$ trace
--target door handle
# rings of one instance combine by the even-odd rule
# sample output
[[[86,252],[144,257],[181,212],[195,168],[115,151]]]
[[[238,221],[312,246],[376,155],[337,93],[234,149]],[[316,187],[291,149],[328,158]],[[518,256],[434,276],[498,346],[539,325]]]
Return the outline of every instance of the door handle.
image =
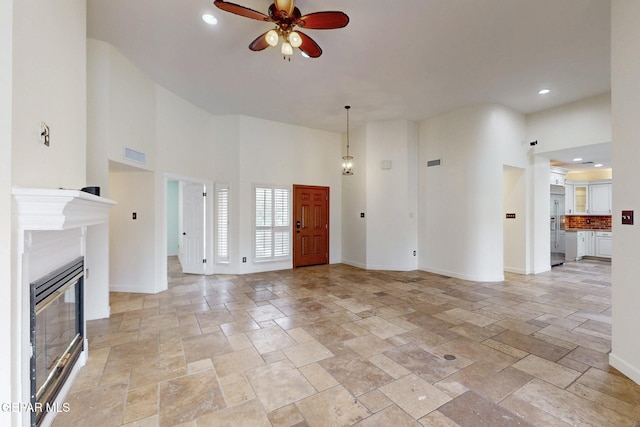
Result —
[[[299,221],[298,219],[296,222],[296,233],[300,233],[301,223],[300,219]]]

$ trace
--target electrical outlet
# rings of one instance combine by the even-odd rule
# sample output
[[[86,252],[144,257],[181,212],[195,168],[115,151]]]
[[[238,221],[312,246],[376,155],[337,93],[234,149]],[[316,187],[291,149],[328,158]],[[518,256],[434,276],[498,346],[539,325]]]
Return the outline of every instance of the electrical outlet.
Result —
[[[417,253],[414,249],[413,254],[413,256],[416,256]]]
[[[242,260],[243,263],[246,263],[247,262],[247,258],[245,257],[243,257]]]

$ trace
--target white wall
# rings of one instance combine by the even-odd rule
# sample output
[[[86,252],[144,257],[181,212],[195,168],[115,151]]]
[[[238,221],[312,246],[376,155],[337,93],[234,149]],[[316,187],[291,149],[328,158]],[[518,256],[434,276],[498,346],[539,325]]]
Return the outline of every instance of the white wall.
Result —
[[[70,188],[78,189],[86,186],[86,2],[82,0],[64,0],[53,2],[45,0],[5,1],[0,5],[0,101],[1,176],[2,212],[0,216],[0,230],[2,237],[0,275],[9,274],[10,279],[2,283],[12,283],[2,292],[11,292],[10,298],[2,298],[7,318],[1,323],[9,329],[2,329],[0,339],[11,331],[10,350],[3,353],[1,374],[3,387],[0,395],[3,402],[29,402],[29,384],[26,375],[29,357],[26,346],[20,345],[24,331],[23,319],[27,302],[22,298],[18,281],[17,232],[10,219],[14,208],[10,201],[11,187]],[[2,412],[0,416],[2,425],[28,425],[28,414]],[[49,124],[51,135],[50,146],[46,147],[39,142],[40,121]],[[11,379],[5,377],[6,370],[11,369]],[[7,231],[11,227],[11,239]]]
[[[526,116],[526,135],[527,141],[539,141],[534,151],[538,154],[567,148],[583,146],[606,142],[611,142],[611,95],[607,93]]]
[[[527,175],[525,169],[508,166],[504,166],[503,179],[503,194],[504,200],[503,204],[504,256],[504,270],[520,274],[527,274],[528,270],[527,225],[527,192],[526,179]],[[506,218],[506,213],[515,213],[517,218]]]
[[[612,0],[612,104],[613,126],[613,251],[612,276],[612,351],[610,355],[610,363],[634,381],[640,384],[640,342],[638,335],[637,326],[640,322],[640,288],[637,281],[640,276],[640,263],[638,263],[638,243],[640,239],[640,232],[639,228],[640,216],[636,213],[635,225],[621,225],[620,217],[622,209],[640,211],[640,193],[637,188],[640,175],[638,167],[638,159],[640,155],[640,122],[637,115],[640,108],[640,66],[638,59],[638,47],[640,43],[640,28],[637,24],[637,18],[640,14],[640,2],[633,0]]]
[[[110,174],[110,196],[119,203],[110,209],[110,255],[109,259],[110,271],[110,291],[152,293],[157,291],[154,279],[155,263],[154,250],[156,241],[154,237],[155,217],[154,193],[148,189],[153,189],[154,183],[154,174],[150,172],[121,172],[115,171]],[[135,211],[137,219],[134,220],[132,215]]]
[[[109,124],[109,85],[101,82],[108,82],[110,70],[109,51],[109,45],[88,38],[87,43],[87,147],[87,182],[92,186],[101,186],[101,196],[108,196],[109,192],[108,182],[109,170],[109,154],[111,142]]]
[[[365,269],[367,265],[367,157],[367,126],[350,129],[349,136],[350,147],[349,154],[354,157],[353,175],[342,176],[342,211],[341,215],[342,225],[342,263]],[[343,137],[342,146],[342,155],[346,155],[346,137]],[[363,212],[365,217],[360,217]]]
[[[178,181],[170,180],[167,185],[167,243],[167,255],[177,255],[179,248],[178,241],[179,243],[179,229],[178,212],[179,202]]]
[[[419,237],[420,241],[419,264],[421,269],[464,279],[480,281],[494,281],[503,279],[503,165],[526,168],[528,160],[524,117],[504,107],[496,105],[480,105],[462,108],[424,121],[420,124],[420,202]],[[426,168],[426,162],[433,159],[442,159],[442,165]]]
[[[71,188],[79,189],[85,186],[86,174],[86,8],[84,0],[68,0],[53,2],[42,0],[14,2],[13,43],[13,138],[12,164],[19,164],[20,168],[13,168],[13,185],[22,187]],[[51,143],[48,148],[39,142],[39,125],[42,120],[50,126]]]
[[[406,121],[386,121],[367,123],[366,201],[367,210],[366,251],[367,268],[371,269],[408,271],[417,269],[417,256],[412,255],[418,248],[418,235],[417,231],[418,217],[418,197],[416,185],[418,178],[418,147],[417,124]],[[391,161],[391,169],[382,169],[383,160]]]
[[[252,196],[254,183],[284,185],[303,184],[329,186],[331,190],[330,234],[330,263],[342,260],[341,235],[340,134],[304,128],[247,117],[230,116],[214,117],[153,82],[111,46],[99,41],[89,40],[90,81],[92,100],[89,110],[90,123],[103,130],[109,147],[106,159],[91,158],[98,165],[109,160],[127,165],[141,167],[153,172],[154,181],[143,180],[137,184],[150,186],[144,191],[153,199],[155,223],[153,233],[138,234],[138,244],[153,246],[152,256],[143,251],[128,255],[139,258],[142,265],[148,265],[147,257],[153,258],[153,276],[141,278],[129,270],[130,257],[111,255],[111,272],[120,276],[112,279],[113,288],[122,289],[128,283],[138,283],[138,292],[149,292],[150,283],[155,283],[155,291],[166,288],[166,182],[167,178],[206,183],[225,182],[230,184],[231,217],[230,232],[231,262],[227,265],[215,265],[210,272],[237,273],[291,268],[291,262],[252,264]],[[147,153],[148,164],[142,166],[122,159],[122,149],[124,145]],[[111,187],[108,197],[119,201]],[[101,149],[89,150],[98,157]],[[112,241],[120,233],[111,231]],[[249,261],[245,264],[240,262],[244,255]],[[97,138],[88,142],[92,145],[101,139]],[[214,211],[211,204],[209,222]],[[211,234],[214,227],[206,227]],[[117,247],[125,248],[121,241]],[[206,259],[214,259],[211,253]],[[95,177],[99,182],[105,178]]]
[[[342,207],[340,135],[336,133],[311,129],[242,116],[240,119],[239,160],[238,166],[240,179],[238,190],[233,196],[240,198],[239,232],[240,257],[247,257],[248,262],[240,266],[241,273],[292,268],[292,260],[267,263],[252,263],[253,251],[253,184],[259,184],[293,186],[292,184],[325,186],[330,187],[330,263],[340,262],[342,258],[341,241],[341,215]]]
[[[102,64],[108,67],[107,81],[91,82],[99,87],[106,86],[107,90],[106,104],[108,145],[108,159],[153,171],[155,163],[155,142],[158,135],[156,129],[156,85],[120,53],[112,47],[104,51],[107,57],[108,62]],[[123,154],[124,147],[128,147],[146,154],[146,163],[142,164],[124,159]],[[92,49],[94,45],[105,44],[94,40],[88,47]],[[94,60],[97,55],[90,55],[89,59]],[[90,111],[91,115],[99,113]],[[95,121],[99,121],[103,118],[99,117]]]
[[[11,161],[12,137],[12,56],[13,0],[0,2],[0,282],[5,284],[14,283],[17,279],[14,273],[12,251],[12,243],[14,239],[12,235],[12,204],[11,187],[12,165]],[[10,374],[15,371],[13,357],[15,353],[13,346],[12,331],[12,326],[15,319],[12,315],[12,286],[5,285],[0,288],[0,341],[6,343],[12,343],[9,351],[3,351],[0,358],[0,402],[12,402],[13,383],[15,375]],[[8,412],[0,412],[0,425],[11,425],[12,414]]]
[[[530,221],[531,233],[531,238],[528,246],[532,255],[530,274],[536,274],[551,270],[550,261],[550,165],[549,159],[534,155],[532,150],[530,150],[530,164],[528,186],[532,195],[531,199],[533,200],[528,209]]]

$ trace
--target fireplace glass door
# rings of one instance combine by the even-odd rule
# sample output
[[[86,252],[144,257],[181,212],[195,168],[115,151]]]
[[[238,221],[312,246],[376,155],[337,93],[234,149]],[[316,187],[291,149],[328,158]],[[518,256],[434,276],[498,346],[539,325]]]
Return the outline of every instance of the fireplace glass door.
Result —
[[[41,279],[31,284],[31,300],[32,304],[31,321],[31,343],[32,347],[31,370],[31,398],[33,407],[37,409],[32,416],[32,424],[38,425],[46,411],[53,405],[54,400],[76,361],[83,347],[83,311],[82,307],[83,293],[83,258],[78,259],[57,269]]]

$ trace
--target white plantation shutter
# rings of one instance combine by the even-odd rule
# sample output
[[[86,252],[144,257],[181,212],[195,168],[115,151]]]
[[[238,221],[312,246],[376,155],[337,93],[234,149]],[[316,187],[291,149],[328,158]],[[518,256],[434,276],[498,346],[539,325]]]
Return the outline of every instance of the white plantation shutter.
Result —
[[[216,216],[216,262],[223,263],[229,263],[229,185],[224,183],[216,183],[215,189]]]
[[[254,202],[255,204],[255,238],[254,247],[255,259],[258,261],[265,261],[288,257],[291,255],[290,213],[291,209],[290,202],[290,190],[287,188],[267,186],[256,186]]]
[[[257,229],[256,232],[255,246],[256,258],[261,259],[270,258],[272,255],[272,231],[269,229]]]

